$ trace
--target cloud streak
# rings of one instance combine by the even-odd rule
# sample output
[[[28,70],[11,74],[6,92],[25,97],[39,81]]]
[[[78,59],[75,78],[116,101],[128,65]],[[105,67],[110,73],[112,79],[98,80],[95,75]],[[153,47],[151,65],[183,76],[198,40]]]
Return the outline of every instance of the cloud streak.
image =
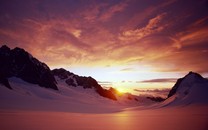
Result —
[[[154,33],[156,33],[161,31],[167,26],[165,25],[161,25],[161,22],[164,18],[166,14],[167,13],[164,13],[160,14],[153,18],[149,20],[148,24],[144,27],[134,30],[128,30],[122,33],[122,34],[119,38],[120,40],[126,42],[124,41],[129,42],[134,42]]]
[[[123,68],[125,69],[121,69],[120,71],[127,72],[131,71],[135,71],[135,69],[133,68]]]
[[[108,81],[98,81],[98,82],[101,86],[110,87],[114,84],[113,83]]]
[[[153,79],[149,80],[137,81],[137,83],[164,83],[171,82],[175,82],[178,80],[175,78],[166,78],[162,79]]]
[[[110,8],[101,15],[99,19],[102,21],[106,21],[113,17],[115,14],[120,12],[124,11],[124,9],[128,6],[127,2],[122,2],[120,3],[119,3],[110,7]]]
[[[141,95],[149,96],[158,97],[167,98],[168,92],[169,94],[170,89],[134,89],[134,91]]]

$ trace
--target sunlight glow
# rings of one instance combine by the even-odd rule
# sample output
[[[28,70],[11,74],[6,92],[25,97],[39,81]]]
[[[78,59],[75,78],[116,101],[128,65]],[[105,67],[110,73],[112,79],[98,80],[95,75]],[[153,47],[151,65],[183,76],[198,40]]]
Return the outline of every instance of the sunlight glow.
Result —
[[[117,87],[116,89],[118,90],[119,94],[125,93],[127,91],[122,87]]]
[[[122,92],[126,92],[135,93],[134,90],[136,88],[144,88],[148,89],[159,88],[168,88],[172,87],[175,83],[171,83],[167,82],[168,83],[160,82],[156,83],[150,82],[141,82],[143,81],[152,79],[169,78],[176,78],[181,77],[186,73],[166,72],[160,72],[150,71],[149,67],[145,69],[141,70],[141,66],[133,65],[127,66],[123,65],[125,66],[119,66],[99,67],[88,67],[84,66],[76,67],[63,67],[70,71],[81,76],[90,76],[94,78],[99,82],[106,82],[107,80],[108,84],[103,85],[106,87],[112,87],[118,89],[118,91]]]

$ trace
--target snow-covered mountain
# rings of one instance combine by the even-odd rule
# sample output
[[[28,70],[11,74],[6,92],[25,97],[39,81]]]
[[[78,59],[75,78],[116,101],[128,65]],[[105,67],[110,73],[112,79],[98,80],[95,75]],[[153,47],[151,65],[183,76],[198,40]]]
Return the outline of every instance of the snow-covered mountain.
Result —
[[[85,89],[92,89],[96,92],[101,96],[114,100],[117,100],[116,96],[110,91],[101,87],[95,79],[91,77],[79,76],[72,73],[62,68],[58,69],[56,69],[52,70],[53,75],[60,79],[61,80],[63,80],[66,84],[67,85],[70,87],[77,87],[79,86]]]
[[[21,92],[17,91],[18,93],[22,94],[22,90],[23,91],[25,91],[23,93],[31,93],[28,95],[36,95],[29,89],[25,90],[23,89],[27,87],[21,88],[21,86],[22,86],[19,81],[21,80],[21,83],[25,85],[26,84],[30,87],[32,88],[32,86],[48,88],[53,89],[59,92],[61,91],[62,86],[64,86],[68,88],[73,91],[81,91],[77,93],[79,93],[92,92],[88,95],[96,97],[99,96],[112,100],[116,101],[119,97],[119,101],[123,102],[123,99],[128,100],[125,102],[132,102],[135,104],[138,100],[133,96],[135,95],[127,94],[123,94],[121,95],[117,93],[112,92],[111,90],[105,89],[100,85],[98,83],[94,78],[90,77],[86,77],[77,75],[62,68],[58,69],[55,69],[51,71],[49,67],[44,63],[41,62],[23,49],[17,47],[13,49],[11,49],[5,45],[3,45],[0,49],[0,84],[2,84],[0,87],[5,86],[9,89],[11,89],[15,91],[14,89],[21,90]],[[47,93],[45,93],[46,98],[47,97]],[[73,98],[77,98],[76,96]],[[70,96],[70,94],[67,95]]]
[[[108,89],[104,89],[94,78],[90,77],[86,77],[77,75],[62,68],[58,69],[51,70],[46,64],[41,62],[35,58],[30,54],[23,49],[19,48],[10,49],[5,45],[0,48],[0,91],[1,107],[5,107],[9,104],[15,104],[14,102],[18,103],[18,105],[23,104],[31,104],[28,106],[38,105],[37,101],[42,99],[43,104],[49,104],[44,102],[45,99],[48,102],[54,102],[51,104],[58,104],[61,106],[66,103],[70,106],[70,105],[80,103],[80,104],[84,103],[86,106],[94,104],[98,104],[102,103],[107,102],[111,104],[129,105],[133,106],[138,105],[145,105],[163,101],[163,99],[159,97],[151,97],[139,96],[133,95],[129,93],[119,93],[116,89],[112,88]],[[200,75],[193,72],[191,72],[184,77],[179,79],[168,94],[168,98],[161,104],[164,106],[193,104],[200,103],[204,103],[208,104],[208,80],[204,78]]]
[[[65,81],[67,85],[75,87],[80,86],[84,87],[82,88],[87,88],[94,89],[96,93],[97,93],[101,96],[114,100],[117,100],[115,96],[111,91],[104,89],[98,84],[96,80],[91,77],[84,77],[76,75],[70,72],[63,69],[56,69],[52,71],[50,69],[46,64],[41,62],[35,58],[30,54],[23,49],[17,47],[13,49],[11,49],[5,45],[3,45],[0,49],[0,83],[7,87],[7,88],[12,89],[12,87],[9,82],[7,78],[15,77],[19,78],[29,83],[36,84],[37,84],[42,87],[49,88],[51,88],[58,91],[57,82],[54,76],[56,76]]]
[[[208,104],[208,79],[202,77],[200,74],[192,72],[189,72],[185,77],[178,79],[176,83],[170,91],[168,95],[168,98],[163,104],[171,106],[174,105],[181,105],[198,104]]]
[[[25,81],[30,83],[37,84],[42,87],[50,88],[55,90],[59,90],[58,89],[56,85],[56,81],[54,77],[51,72],[50,68],[44,63],[41,62],[35,58],[30,54],[23,49],[17,47],[13,49],[11,49],[5,45],[3,45],[0,49],[0,83],[4,84],[7,88],[12,89],[12,85],[11,87],[8,81],[8,78],[12,77],[16,77],[20,78]]]
[[[93,95],[96,97],[95,95],[99,95],[106,98],[116,101],[120,104],[127,105],[141,105],[146,104],[155,103],[155,102],[148,98],[144,96],[137,96],[130,93],[121,93],[114,88],[105,89],[100,85],[98,83],[95,79],[91,77],[79,76],[62,68],[58,69],[56,69],[52,70],[53,75],[54,75],[58,85],[60,84],[73,90],[77,90],[83,93],[90,92],[92,92],[87,94],[90,94],[92,97]]]

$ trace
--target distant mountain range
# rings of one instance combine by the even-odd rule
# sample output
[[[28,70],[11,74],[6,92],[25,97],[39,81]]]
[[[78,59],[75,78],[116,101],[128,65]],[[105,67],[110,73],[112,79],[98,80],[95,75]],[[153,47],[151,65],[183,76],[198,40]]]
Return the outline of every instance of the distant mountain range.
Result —
[[[62,68],[51,70],[45,63],[41,62],[23,49],[17,47],[13,49],[11,49],[4,44],[0,49],[0,84],[2,84],[9,89],[13,89],[8,79],[12,77],[16,77],[21,79],[28,83],[35,84],[39,85],[40,87],[49,88],[59,92],[59,86],[58,88],[60,82],[64,82],[69,87],[81,87],[84,89],[93,89],[97,94],[101,96],[115,101],[124,97],[129,100],[136,102],[140,101],[140,97],[127,93],[122,95],[122,96],[118,94],[117,90],[113,88],[107,89],[102,88],[94,78],[90,77],[86,77],[77,75]],[[193,72],[189,72],[185,77],[178,79],[176,83],[170,91],[168,95],[166,100],[164,101],[166,105],[175,104],[180,104],[203,103],[208,103],[208,80],[204,78],[198,74]],[[154,101],[159,102],[163,101],[164,99],[157,97],[146,97],[146,99]],[[59,82],[56,81],[59,80]]]

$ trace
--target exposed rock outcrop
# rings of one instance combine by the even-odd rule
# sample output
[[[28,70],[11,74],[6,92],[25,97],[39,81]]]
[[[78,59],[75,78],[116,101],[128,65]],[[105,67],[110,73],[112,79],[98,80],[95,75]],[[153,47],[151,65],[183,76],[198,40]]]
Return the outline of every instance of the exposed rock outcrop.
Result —
[[[102,88],[95,79],[91,77],[79,76],[72,73],[62,68],[58,69],[56,69],[52,70],[52,74],[53,72],[54,76],[58,76],[60,79],[65,80],[66,84],[69,84],[67,85],[75,87],[79,86],[83,87],[85,89],[92,89],[94,88],[97,93],[101,96],[114,100],[117,100],[115,95],[109,90]]]
[[[13,49],[11,49],[5,45],[3,45],[0,49],[0,79],[1,83],[5,85],[6,87],[11,89],[12,88],[9,84],[7,80],[10,77],[16,77],[20,78],[25,81],[30,83],[37,84],[43,87],[50,88],[55,89],[53,90],[58,90],[58,88],[56,85],[56,81],[54,77],[51,72],[50,68],[44,63],[41,62],[35,58],[30,54],[23,49],[17,47]]]

